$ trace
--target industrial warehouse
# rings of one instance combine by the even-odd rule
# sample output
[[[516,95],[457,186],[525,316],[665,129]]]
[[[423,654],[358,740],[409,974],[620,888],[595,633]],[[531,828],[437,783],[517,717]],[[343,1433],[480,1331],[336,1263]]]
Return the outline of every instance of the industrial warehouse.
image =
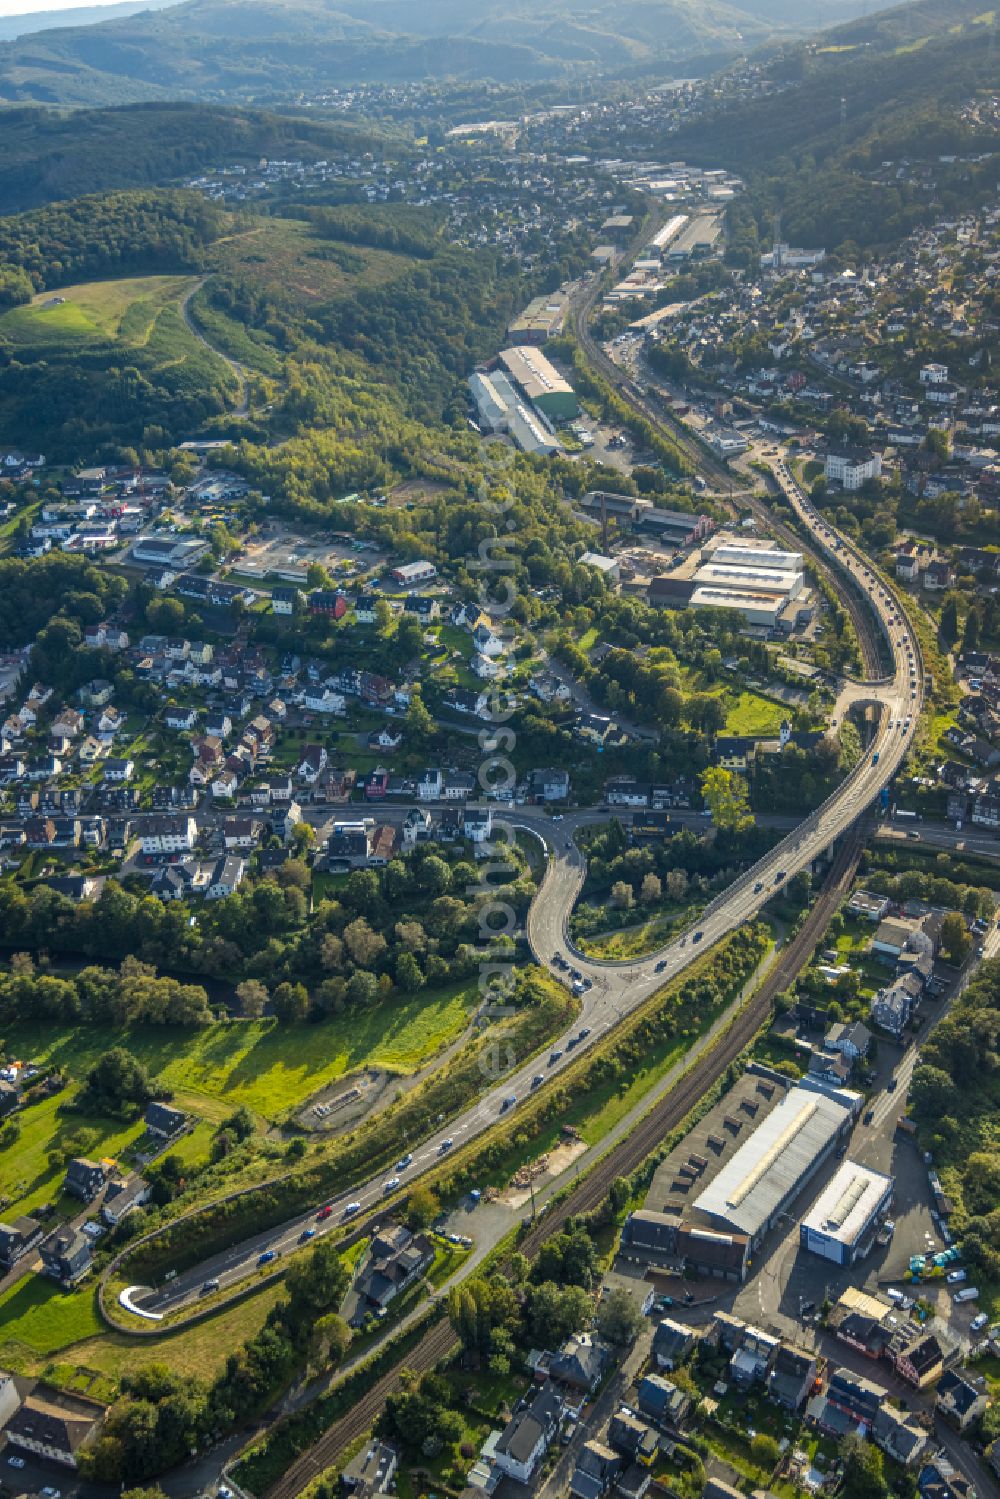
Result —
[[[538,349],[528,344],[504,350],[499,356],[498,367],[491,370],[478,370],[469,378],[469,391],[476,409],[477,425],[484,434],[508,434],[521,451],[551,455],[562,451],[562,445],[554,434],[553,424],[570,420],[577,415],[578,403],[573,389]]]
[[[844,1143],[862,1106],[861,1094],[805,1080],[795,1083],[755,1062],[729,1092],[692,1129],[657,1168],[643,1209],[630,1215],[622,1235],[621,1260],[650,1269],[691,1271],[732,1281],[743,1281],[764,1238],[824,1164]],[[825,1190],[805,1221],[811,1225],[817,1213],[836,1216],[838,1207],[845,1210],[840,1234],[846,1256],[863,1253],[874,1222],[880,1218],[891,1193],[891,1180],[854,1166],[851,1185],[839,1170],[833,1180],[843,1183],[835,1202],[827,1202],[832,1187]],[[864,1194],[854,1194],[853,1182],[863,1172]],[[840,1251],[829,1250],[825,1256],[834,1260]],[[819,1230],[832,1237],[832,1228]]]
[[[691,1207],[718,1227],[744,1233],[757,1245],[850,1129],[861,1096],[842,1090],[816,1090],[803,1083],[793,1087],[695,1200]]]
[[[747,625],[773,634],[788,634],[810,623],[816,610],[813,595],[805,579],[803,554],[757,547],[722,533],[699,552],[690,554],[668,574],[652,578],[647,591],[651,604],[672,609],[711,607],[739,612]]]
[[[842,1165],[814,1203],[800,1225],[800,1241],[803,1248],[839,1265],[848,1266],[866,1254],[872,1243],[880,1223],[888,1212],[892,1197],[893,1182],[891,1177],[848,1159]]]

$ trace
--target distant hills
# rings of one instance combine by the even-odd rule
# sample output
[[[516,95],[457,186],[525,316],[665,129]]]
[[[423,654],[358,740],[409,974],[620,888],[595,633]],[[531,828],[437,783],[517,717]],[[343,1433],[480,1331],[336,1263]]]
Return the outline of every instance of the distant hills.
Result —
[[[0,101],[82,105],[118,104],[170,98],[241,102],[287,101],[328,86],[435,79],[486,79],[527,82],[597,71],[608,72],[664,64],[683,66],[685,59],[732,56],[761,44],[775,33],[802,32],[820,23],[859,15],[866,0],[771,0],[507,0],[500,5],[491,0],[187,0],[160,10],[113,16],[97,25],[72,24],[0,43]]]
[[[180,103],[155,103],[112,109],[86,109],[68,112],[25,107],[0,110],[0,214],[21,211],[54,201],[107,190],[168,184],[220,161],[254,164],[262,157],[285,156],[314,160],[336,150],[367,151],[374,137],[348,124],[274,114],[263,110]]]
[[[177,0],[114,0],[114,3],[101,3],[57,9],[35,11],[0,17],[0,42],[41,31],[70,26],[77,27],[94,24],[113,18],[118,19],[145,10],[158,9]]]

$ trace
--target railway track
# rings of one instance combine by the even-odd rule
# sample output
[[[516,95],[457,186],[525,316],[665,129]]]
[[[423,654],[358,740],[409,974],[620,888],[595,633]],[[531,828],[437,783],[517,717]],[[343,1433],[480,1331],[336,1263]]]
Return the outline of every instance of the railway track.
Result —
[[[769,1014],[775,995],[787,987],[810,958],[831,917],[852,882],[865,841],[862,823],[854,825],[836,854],[820,892],[805,922],[766,976],[762,984],[713,1048],[697,1061],[680,1084],[662,1099],[627,1137],[581,1180],[578,1186],[531,1229],[518,1248],[531,1258],[549,1237],[559,1232],[570,1217],[592,1211],[604,1199],[614,1180],[635,1170],[671,1130],[675,1129],[752,1039]],[[307,1485],[336,1462],[339,1456],[373,1426],[388,1396],[401,1388],[403,1368],[419,1373],[429,1372],[459,1345],[447,1319],[430,1329],[396,1368],[385,1375],[309,1449],[299,1457],[282,1478],[266,1492],[264,1499],[294,1499]]]
[[[333,1466],[340,1455],[359,1438],[370,1430],[384,1407],[387,1397],[400,1388],[403,1368],[422,1374],[430,1371],[457,1346],[458,1340],[446,1318],[432,1327],[406,1355],[401,1364],[380,1378],[357,1402],[347,1414],[332,1424],[318,1441],[295,1461],[279,1481],[266,1491],[265,1499],[292,1499],[323,1472]]]
[[[632,1133],[591,1170],[575,1190],[555,1206],[528,1234],[519,1247],[529,1258],[573,1216],[592,1211],[603,1200],[616,1177],[630,1174],[687,1115],[752,1039],[770,1013],[775,995],[788,987],[811,956],[838,905],[851,884],[865,843],[862,825],[856,823],[842,843],[808,917],[752,997],[714,1047],[695,1063],[687,1075],[649,1112]]]
[[[602,1160],[558,1204],[531,1228],[518,1248],[530,1258],[549,1237],[559,1232],[570,1217],[594,1210],[606,1196],[614,1180],[635,1170],[685,1118],[751,1041],[770,1014],[775,996],[790,985],[809,959],[854,878],[866,839],[866,822],[859,818],[842,837],[822,886],[808,916],[750,999],[712,1048],[698,1059],[681,1082],[658,1102],[632,1132]],[[394,1369],[387,1372],[266,1491],[263,1499],[293,1499],[373,1427],[389,1396],[401,1389],[403,1370],[428,1373],[457,1348],[458,1340],[446,1317],[429,1329]],[[574,315],[578,341],[595,366],[646,416],[665,431],[699,471],[728,485],[733,481],[729,470],[711,460],[681,426],[652,411],[639,391],[593,342],[586,322],[597,292],[579,304]],[[882,671],[880,643],[875,624],[860,597],[850,588],[842,595],[855,626],[867,673],[876,678]],[[829,567],[818,551],[773,516],[762,500],[746,501],[788,545],[807,553],[819,570],[829,574]]]

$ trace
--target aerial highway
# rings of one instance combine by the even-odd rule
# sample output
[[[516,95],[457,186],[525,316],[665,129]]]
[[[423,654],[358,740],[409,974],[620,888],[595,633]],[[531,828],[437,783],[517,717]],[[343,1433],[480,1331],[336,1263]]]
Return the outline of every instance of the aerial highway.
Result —
[[[867,599],[889,647],[894,669],[884,678],[864,684],[864,697],[879,715],[873,739],[858,763],[827,801],[790,831],[764,858],[734,881],[668,946],[643,958],[626,962],[603,961],[575,951],[568,936],[568,919],[583,883],[586,865],[572,834],[578,826],[607,816],[593,810],[560,820],[512,807],[509,820],[535,833],[546,845],[547,867],[528,916],[527,937],[534,957],[562,981],[583,985],[579,1016],[569,1031],[544,1054],[514,1067],[488,1087],[470,1107],[419,1144],[397,1166],[353,1187],[321,1207],[239,1244],[147,1293],[135,1292],[134,1299],[144,1311],[163,1314],[197,1302],[206,1289],[224,1291],[255,1272],[263,1255],[267,1264],[295,1249],[306,1237],[331,1231],[390,1202],[422,1174],[507,1115],[516,1115],[518,1104],[731,931],[752,920],[780,887],[826,852],[876,799],[905,756],[922,702],[923,676],[918,643],[892,590],[873,574],[867,558],[831,528],[813,508],[782,458],[777,461],[775,477],[818,553]]]

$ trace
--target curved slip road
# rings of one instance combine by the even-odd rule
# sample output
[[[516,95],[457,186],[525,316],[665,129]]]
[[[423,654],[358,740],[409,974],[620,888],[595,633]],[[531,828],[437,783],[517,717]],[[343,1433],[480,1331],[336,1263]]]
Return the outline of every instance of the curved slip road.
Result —
[[[412,1160],[331,1199],[331,1216],[318,1222],[313,1211],[254,1237],[184,1273],[143,1301],[145,1311],[173,1311],[198,1300],[204,1281],[216,1281],[225,1290],[252,1274],[262,1253],[286,1254],[300,1243],[308,1229],[320,1233],[342,1226],[348,1204],[358,1203],[358,1217],[395,1198],[414,1179],[505,1116],[515,1117],[517,1107],[532,1091],[734,929],[753,919],[778,887],[825,852],[850,827],[892,777],[909,748],[912,724],[922,704],[923,679],[918,644],[892,593],[871,575],[866,557],[833,531],[813,508],[781,460],[775,477],[816,545],[833,566],[843,568],[868,598],[893,654],[894,673],[883,681],[864,685],[865,698],[881,711],[873,744],[825,804],[792,830],[773,850],[711,902],[690,928],[661,950],[635,962],[612,962],[572,953],[573,966],[591,986],[582,996],[580,1018],[546,1056],[519,1066],[497,1057],[499,1078],[484,1077],[484,1093],[459,1116],[417,1146]],[[572,838],[574,828],[607,816],[591,810],[558,821],[511,808],[508,824],[536,832],[546,843],[548,866],[528,916],[527,933],[533,956],[565,982],[558,958],[571,951],[566,924],[585,877],[585,861]],[[502,826],[504,817],[495,813],[494,821]]]

